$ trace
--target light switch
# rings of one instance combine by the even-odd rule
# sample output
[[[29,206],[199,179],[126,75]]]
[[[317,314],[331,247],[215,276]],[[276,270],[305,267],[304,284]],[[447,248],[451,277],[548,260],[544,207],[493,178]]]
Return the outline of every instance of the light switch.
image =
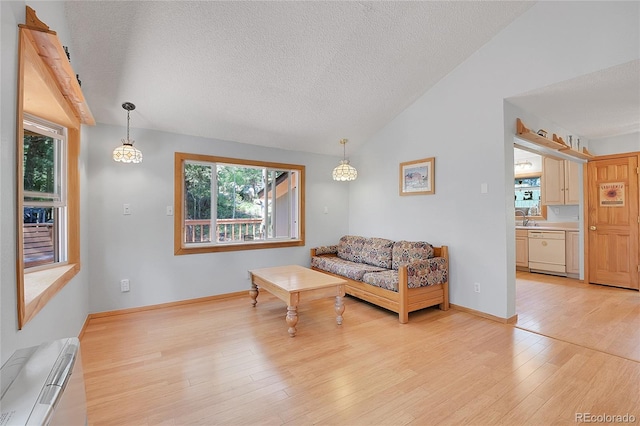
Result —
[[[488,184],[486,183],[482,183],[481,186],[481,193],[484,194],[488,193]]]
[[[130,204],[123,204],[123,215],[131,215],[131,209]]]
[[[173,207],[171,206],[167,206],[166,209],[166,215],[168,216],[172,216],[173,214]]]

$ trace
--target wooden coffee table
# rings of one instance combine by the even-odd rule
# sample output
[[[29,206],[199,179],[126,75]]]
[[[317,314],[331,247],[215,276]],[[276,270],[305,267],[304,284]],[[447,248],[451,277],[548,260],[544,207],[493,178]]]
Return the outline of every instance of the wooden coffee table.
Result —
[[[346,280],[296,265],[283,266],[250,270],[251,280],[251,289],[249,293],[254,308],[256,305],[260,287],[287,303],[287,309],[286,322],[289,326],[288,331],[291,337],[295,336],[298,319],[297,307],[301,299],[310,300],[334,296],[336,297],[335,308],[337,324],[342,325],[342,315],[345,309],[343,302]]]

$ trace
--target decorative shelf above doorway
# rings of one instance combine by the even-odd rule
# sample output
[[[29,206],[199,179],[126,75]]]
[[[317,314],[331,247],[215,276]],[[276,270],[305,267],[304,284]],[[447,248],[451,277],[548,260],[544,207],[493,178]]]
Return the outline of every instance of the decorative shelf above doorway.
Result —
[[[584,146],[581,151],[576,150],[565,143],[563,139],[555,134],[552,135],[552,139],[549,138],[536,133],[526,127],[518,117],[516,123],[517,132],[516,136],[521,139],[525,140],[538,146],[541,146],[550,149],[559,151],[567,155],[578,159],[587,161],[594,158],[594,157]]]

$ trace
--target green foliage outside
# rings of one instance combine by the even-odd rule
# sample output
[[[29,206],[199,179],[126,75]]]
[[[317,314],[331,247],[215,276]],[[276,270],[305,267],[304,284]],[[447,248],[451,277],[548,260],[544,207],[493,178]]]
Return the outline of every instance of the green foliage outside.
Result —
[[[24,190],[42,193],[51,194],[54,192],[55,177],[54,164],[54,141],[52,138],[25,131],[24,142],[23,170],[24,176]]]
[[[264,187],[263,178],[263,169],[228,165],[217,165],[217,184],[218,188],[217,201],[217,219],[246,218],[260,218],[262,210],[257,197],[259,191]],[[211,219],[211,192],[212,166],[186,163],[185,168],[185,190],[187,206],[187,219],[195,220],[202,219]]]

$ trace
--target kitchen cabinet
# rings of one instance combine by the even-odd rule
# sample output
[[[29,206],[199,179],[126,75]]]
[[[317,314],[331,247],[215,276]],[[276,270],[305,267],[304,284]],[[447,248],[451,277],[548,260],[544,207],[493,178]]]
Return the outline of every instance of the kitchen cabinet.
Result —
[[[578,278],[580,273],[580,263],[579,240],[579,231],[565,231],[566,239],[565,237],[566,251],[566,270],[567,276],[574,278]]]
[[[516,269],[519,270],[529,271],[528,238],[528,231],[524,229],[516,229],[516,245],[515,249],[516,255]]]
[[[572,161],[555,159],[550,157],[543,157],[543,173],[541,181],[541,196],[542,204],[547,205],[577,205],[580,201],[579,194],[580,190],[579,171],[580,164]]]

